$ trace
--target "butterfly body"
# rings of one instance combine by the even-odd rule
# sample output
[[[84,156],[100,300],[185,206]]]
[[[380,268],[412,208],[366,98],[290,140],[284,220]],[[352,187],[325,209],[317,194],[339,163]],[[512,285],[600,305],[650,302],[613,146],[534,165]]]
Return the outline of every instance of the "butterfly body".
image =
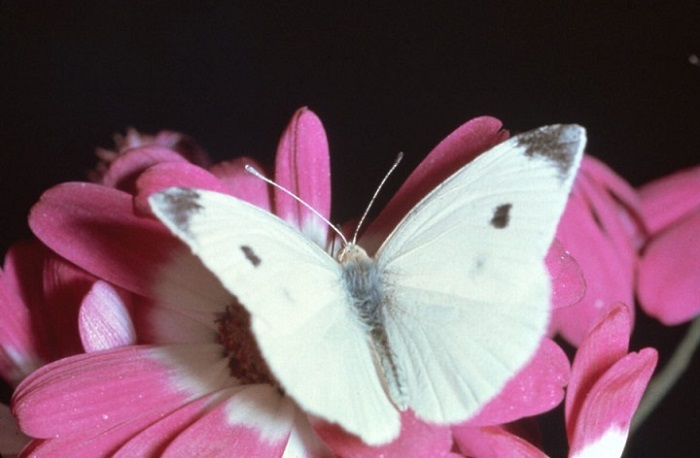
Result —
[[[455,172],[415,205],[371,257],[359,246],[349,242],[335,258],[284,221],[246,202],[210,191],[175,188],[151,196],[149,200],[155,215],[179,237],[251,314],[251,328],[262,355],[282,387],[307,412],[336,423],[371,445],[389,442],[400,433],[400,411],[409,409],[426,422],[451,425],[475,416],[533,356],[546,333],[550,312],[551,283],[543,260],[552,241],[582,154],[586,132],[579,126],[554,125],[537,129],[504,142]]]
[[[344,283],[344,288],[348,293],[353,312],[357,315],[358,320],[365,326],[368,338],[368,344],[373,351],[379,365],[393,402],[401,410],[406,410],[407,404],[405,382],[393,355],[386,330],[386,309],[392,306],[389,286],[376,262],[360,247],[352,242],[343,248],[337,258],[342,268],[342,279]]]

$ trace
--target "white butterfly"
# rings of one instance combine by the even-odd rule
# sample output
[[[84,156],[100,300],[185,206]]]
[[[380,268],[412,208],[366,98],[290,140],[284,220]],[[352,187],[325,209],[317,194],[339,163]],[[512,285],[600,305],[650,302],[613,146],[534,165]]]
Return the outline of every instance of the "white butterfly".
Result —
[[[550,313],[551,286],[544,260],[563,210],[585,145],[585,129],[575,125],[552,125],[522,134],[498,145],[453,174],[418,203],[395,228],[372,259],[358,246],[349,242],[334,258],[278,217],[236,198],[210,191],[175,188],[151,196],[150,205],[159,219],[181,238],[250,313],[252,332],[270,369],[283,388],[305,411],[337,424],[372,446],[388,442],[399,436],[401,411],[411,408],[419,418],[431,423],[452,424],[472,418],[533,356],[546,332]]]

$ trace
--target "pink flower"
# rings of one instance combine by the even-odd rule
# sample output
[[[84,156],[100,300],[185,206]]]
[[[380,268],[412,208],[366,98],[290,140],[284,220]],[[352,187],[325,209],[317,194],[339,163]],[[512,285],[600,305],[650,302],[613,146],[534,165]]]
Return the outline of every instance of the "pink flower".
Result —
[[[570,447],[570,457],[620,456],[625,446],[632,416],[635,412],[657,363],[657,351],[648,347],[636,353],[627,353],[632,324],[629,308],[622,304],[616,304],[604,313],[600,321],[592,327],[579,348],[573,362],[571,379],[567,392],[565,408],[566,424]]]
[[[53,253],[43,245],[35,241],[19,242],[11,247],[6,256],[4,270],[0,277],[0,310],[4,316],[0,323],[0,376],[14,386],[34,370],[46,363],[83,351],[78,333],[78,309],[80,302],[89,289],[95,278]]]
[[[570,446],[569,457],[621,456],[626,442],[632,416],[637,407],[656,365],[657,353],[654,349],[646,348],[637,353],[628,353],[628,344],[631,332],[631,316],[627,307],[621,303],[607,309],[585,337],[574,358],[569,386],[567,390],[565,409],[566,427]],[[517,456],[539,458],[547,456],[536,446],[537,436],[516,424],[487,426],[462,426],[454,429],[456,445],[467,456],[477,456],[481,458],[495,458],[503,456]]]
[[[690,320],[700,314],[700,166],[676,173],[643,186],[640,190],[645,220],[652,236],[644,248],[638,268],[639,276],[637,287],[640,304],[646,313],[657,318],[666,325],[676,325]]]
[[[244,339],[226,340],[246,328],[233,309],[233,299],[210,273],[155,220],[133,214],[148,209],[142,203],[149,194],[174,184],[224,191],[269,209],[273,204],[268,186],[243,171],[244,159],[220,164],[207,171],[162,148],[152,145],[126,151],[112,162],[104,177],[114,186],[139,190],[135,198],[115,188],[85,183],[66,183],[47,191],[33,210],[29,222],[36,235],[57,253],[99,277],[81,303],[80,334],[88,353],[67,358],[38,369],[19,386],[12,403],[24,431],[40,439],[33,444],[33,452],[49,454],[65,451],[95,455],[117,452],[143,454],[168,451],[208,453],[281,455],[283,451],[316,456],[330,452],[314,431],[309,418],[290,400],[266,382],[262,360]],[[320,122],[309,110],[299,111],[281,141],[276,180],[293,191],[323,213],[329,214],[328,148]],[[432,454],[451,446],[449,429],[433,427],[417,421],[405,421],[398,448]],[[273,201],[276,212],[302,229],[321,244],[325,244],[327,227],[317,228],[317,218],[297,203],[280,197]],[[326,441],[341,448],[353,440],[343,432],[326,433],[323,424],[313,421]],[[354,451],[374,455],[382,450],[356,446]],[[311,184],[299,179],[298,168],[313,177]],[[234,368],[223,351],[241,357]]]
[[[574,345],[579,345],[588,331],[604,312],[605,305],[617,301],[634,304],[635,269],[638,257],[638,250],[643,242],[645,231],[643,227],[639,198],[633,188],[601,162],[590,156],[585,156],[570,198],[558,228],[557,238],[580,265],[586,284],[585,296],[575,305],[558,308],[553,314],[553,329]]]
[[[406,412],[402,417],[401,437],[384,447],[371,449],[338,428],[308,416],[270,383],[271,377],[234,299],[219,283],[160,223],[151,218],[146,199],[150,194],[175,185],[223,192],[249,201],[286,219],[323,248],[332,243],[326,225],[300,204],[245,172],[242,165],[254,162],[245,158],[224,162],[206,169],[188,160],[188,156],[155,143],[119,149],[96,177],[102,184],[66,183],[47,191],[31,212],[30,227],[57,259],[64,259],[88,273],[89,285],[74,303],[80,304],[77,320],[81,344],[87,353],[71,356],[38,369],[21,383],[12,401],[24,431],[36,438],[31,451],[48,455],[70,452],[90,456],[119,453],[128,456],[164,453],[230,455],[294,453],[313,456],[334,453],[353,456],[440,455],[452,448],[451,428],[427,425]],[[365,232],[360,242],[370,253],[413,205],[457,168],[507,137],[498,120],[480,117],[459,128],[434,149]],[[274,179],[328,217],[330,210],[330,182],[327,140],[319,119],[307,109],[298,110],[280,142]],[[561,401],[569,372],[568,361],[559,347],[545,339],[539,353],[473,421],[469,427],[490,428],[553,408]],[[555,278],[555,303],[572,303],[581,291],[580,270],[560,245],[555,244],[548,264]]]

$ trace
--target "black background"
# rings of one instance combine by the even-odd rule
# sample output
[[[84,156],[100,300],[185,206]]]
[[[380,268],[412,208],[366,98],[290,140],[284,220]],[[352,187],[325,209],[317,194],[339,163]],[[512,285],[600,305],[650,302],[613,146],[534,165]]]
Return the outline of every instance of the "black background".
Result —
[[[333,165],[334,221],[342,221],[360,212],[398,150],[407,154],[394,182],[398,183],[439,140],[468,119],[486,114],[500,118],[508,129],[518,132],[549,123],[576,122],[588,127],[589,152],[600,157],[635,186],[700,161],[700,67],[689,63],[690,54],[700,54],[700,1],[644,1],[578,2],[446,2],[417,5],[364,2],[311,3],[303,2],[129,2],[125,1],[75,2],[0,1],[0,177],[2,214],[0,232],[3,253],[14,240],[28,235],[26,212],[44,189],[63,181],[83,179],[95,163],[94,148],[112,146],[112,134],[132,125],[145,133],[167,128],[191,134],[217,161],[246,154],[271,165],[278,138],[294,110],[306,104],[320,116],[328,132]],[[632,441],[629,456],[692,456],[697,447],[700,403],[698,391],[700,360],[696,356],[690,373]],[[632,347],[659,346],[663,362],[685,328],[664,329],[642,317]],[[549,449],[555,457],[565,451]]]

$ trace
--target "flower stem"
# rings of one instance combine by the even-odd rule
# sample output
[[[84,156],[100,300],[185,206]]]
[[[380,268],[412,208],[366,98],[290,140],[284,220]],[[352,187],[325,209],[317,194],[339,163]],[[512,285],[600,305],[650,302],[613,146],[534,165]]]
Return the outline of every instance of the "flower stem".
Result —
[[[683,339],[679,345],[671,358],[660,373],[653,378],[648,387],[632,420],[630,430],[630,434],[634,433],[647,417],[652,412],[682,375],[688,367],[695,350],[700,342],[700,317],[697,317],[692,323]]]

